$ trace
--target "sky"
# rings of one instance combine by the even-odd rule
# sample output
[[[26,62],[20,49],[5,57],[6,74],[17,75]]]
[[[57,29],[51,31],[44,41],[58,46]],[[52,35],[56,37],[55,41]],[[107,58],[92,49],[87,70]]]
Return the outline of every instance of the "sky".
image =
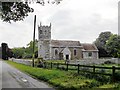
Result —
[[[0,44],[3,43],[7,43],[10,48],[19,47],[26,47],[28,43],[32,40],[33,40],[33,35],[34,23],[33,25],[34,19],[34,15],[38,16],[37,17],[36,34],[36,39],[38,39],[38,26],[40,23],[41,21],[42,25],[50,25],[51,22],[52,26],[52,30],[51,28],[52,35],[52,39],[57,40],[72,40],[79,41],[82,43],[93,43],[98,37],[101,32],[109,31],[113,33],[113,34],[117,34],[118,32],[118,1],[120,0],[64,0],[60,3],[62,4],[56,5],[47,4],[44,6],[42,6],[38,4],[30,4],[31,7],[34,8],[34,13],[30,13],[29,16],[24,19],[24,21],[13,22],[10,24],[11,23],[2,22],[4,21],[0,20]]]

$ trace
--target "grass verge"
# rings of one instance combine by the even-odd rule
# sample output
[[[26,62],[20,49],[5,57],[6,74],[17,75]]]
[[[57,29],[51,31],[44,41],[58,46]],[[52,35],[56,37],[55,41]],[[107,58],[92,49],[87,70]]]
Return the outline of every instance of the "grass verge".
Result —
[[[42,80],[46,82],[47,82],[55,87],[57,87],[58,90],[75,90],[86,89],[87,87],[87,90],[92,90],[90,89],[94,90],[91,88],[94,88],[98,87],[99,89],[100,85],[102,88],[102,86],[99,81],[98,81],[94,79],[89,79],[85,77],[72,72],[68,72],[59,70],[51,69],[53,70],[48,69],[50,70],[47,69],[32,67],[21,64],[16,63],[11,61],[6,61],[6,62],[20,70],[33,76],[34,77],[35,77],[40,80]],[[112,85],[109,85],[110,88],[114,88],[116,86]],[[104,85],[103,87],[105,87]]]

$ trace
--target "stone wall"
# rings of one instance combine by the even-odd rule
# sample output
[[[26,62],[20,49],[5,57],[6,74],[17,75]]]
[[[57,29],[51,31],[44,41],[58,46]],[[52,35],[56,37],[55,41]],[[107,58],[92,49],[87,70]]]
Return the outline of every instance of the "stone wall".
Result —
[[[107,61],[109,61],[113,63],[120,64],[120,59],[114,58],[110,59],[98,59],[94,60],[90,59],[78,60],[70,61],[71,64],[75,64],[88,65],[93,64],[91,65],[96,64],[102,64]]]
[[[19,59],[17,59],[11,58],[10,60],[14,62],[23,64],[31,66],[32,64],[32,60]]]

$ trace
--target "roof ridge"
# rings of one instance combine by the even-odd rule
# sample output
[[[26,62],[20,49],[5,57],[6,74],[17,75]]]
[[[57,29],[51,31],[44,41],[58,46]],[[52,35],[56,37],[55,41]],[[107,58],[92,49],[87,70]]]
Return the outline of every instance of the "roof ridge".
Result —
[[[73,40],[53,40],[53,39],[50,41],[71,41],[75,42],[79,42],[81,41]]]

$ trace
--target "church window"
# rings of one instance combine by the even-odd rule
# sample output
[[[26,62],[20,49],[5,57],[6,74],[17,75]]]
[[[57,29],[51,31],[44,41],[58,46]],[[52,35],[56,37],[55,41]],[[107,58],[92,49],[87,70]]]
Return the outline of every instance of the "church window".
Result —
[[[77,53],[76,48],[74,51],[74,54],[76,57]]]
[[[55,50],[55,55],[59,54],[58,53],[58,50]]]
[[[90,58],[92,56],[92,52],[89,52],[88,55]]]

